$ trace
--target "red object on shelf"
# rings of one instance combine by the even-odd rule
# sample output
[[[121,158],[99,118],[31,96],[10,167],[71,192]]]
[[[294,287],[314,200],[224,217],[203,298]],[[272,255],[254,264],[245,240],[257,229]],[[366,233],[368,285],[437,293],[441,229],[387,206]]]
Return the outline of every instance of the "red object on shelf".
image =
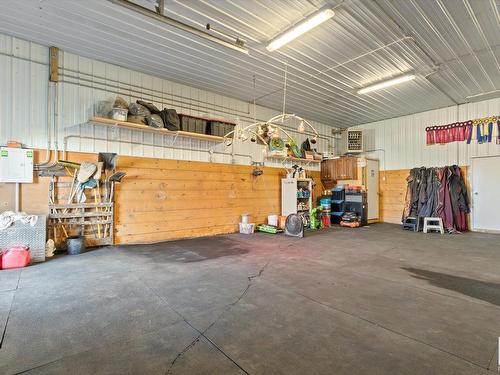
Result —
[[[17,246],[12,246],[2,253],[1,260],[1,269],[5,269],[20,268],[25,267],[29,264],[30,260],[30,253],[27,247],[20,245],[15,245]]]

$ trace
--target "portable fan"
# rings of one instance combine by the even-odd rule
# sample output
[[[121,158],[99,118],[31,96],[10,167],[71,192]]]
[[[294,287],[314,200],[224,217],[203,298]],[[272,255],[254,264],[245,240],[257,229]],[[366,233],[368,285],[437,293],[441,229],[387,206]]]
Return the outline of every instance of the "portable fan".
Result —
[[[304,224],[302,218],[297,214],[290,214],[287,218],[285,222],[285,234],[289,236],[300,237],[304,237]]]

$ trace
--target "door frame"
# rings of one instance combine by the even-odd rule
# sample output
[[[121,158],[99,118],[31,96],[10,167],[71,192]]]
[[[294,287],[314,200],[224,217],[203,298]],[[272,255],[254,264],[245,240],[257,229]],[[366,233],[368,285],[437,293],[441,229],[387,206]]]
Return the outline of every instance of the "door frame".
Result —
[[[368,220],[369,225],[371,223],[379,222],[380,220],[380,211],[381,207],[380,196],[380,161],[379,159],[371,158],[365,158],[366,161],[374,161],[378,163],[378,179],[377,183],[378,187],[377,195],[378,205],[378,210],[377,217]],[[365,180],[361,182],[365,185],[366,189],[368,189],[368,162],[367,164],[364,168],[364,172],[362,178]]]
[[[469,193],[471,211],[470,216],[470,222],[469,229],[470,227],[472,232],[485,233],[500,234],[500,230],[476,229],[475,226],[475,222],[474,218],[475,212],[475,208],[474,181],[474,165],[473,160],[478,159],[494,158],[495,157],[500,158],[500,154],[496,154],[498,155],[476,156],[470,157],[471,161],[470,162],[470,167],[468,173],[469,182],[470,186],[470,195]]]

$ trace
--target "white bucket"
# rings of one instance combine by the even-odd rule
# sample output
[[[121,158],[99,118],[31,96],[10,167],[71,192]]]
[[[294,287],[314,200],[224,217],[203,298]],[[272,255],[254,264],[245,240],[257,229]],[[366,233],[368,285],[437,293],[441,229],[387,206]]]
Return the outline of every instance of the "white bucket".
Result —
[[[278,215],[269,215],[268,218],[268,225],[277,226],[278,226]]]
[[[250,215],[248,214],[242,214],[241,217],[241,223],[244,224],[248,224],[249,222]]]

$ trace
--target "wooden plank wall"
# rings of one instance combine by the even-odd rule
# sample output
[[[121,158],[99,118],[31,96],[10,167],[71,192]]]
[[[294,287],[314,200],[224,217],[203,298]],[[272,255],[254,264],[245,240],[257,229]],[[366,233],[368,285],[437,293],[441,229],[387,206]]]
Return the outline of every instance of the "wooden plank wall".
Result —
[[[250,166],[119,156],[117,169],[127,172],[126,177],[116,186],[115,233],[115,244],[144,243],[199,236],[237,232],[241,213],[250,213],[252,222],[260,223],[265,222],[268,214],[280,214],[280,192],[283,169],[266,167],[262,168],[264,174],[254,178],[251,173],[254,168]],[[36,178],[34,184],[23,184],[21,188],[21,210],[31,213],[43,214],[48,212],[48,192],[50,177]],[[14,184],[0,184],[0,205],[2,209],[12,209],[14,204]],[[66,202],[71,180],[68,176],[57,179],[57,201]],[[97,162],[97,155],[85,153],[68,153],[67,159],[76,162],[88,161]],[[310,173],[317,183],[315,193],[320,194],[323,189],[318,172]],[[35,161],[44,157],[43,152],[35,151]],[[90,192],[88,198],[93,199]]]
[[[410,170],[408,169],[401,170],[381,171],[380,176],[380,221],[390,223],[401,224],[402,213],[403,211],[407,186],[406,178],[408,177]],[[465,182],[468,188],[469,194],[471,190],[468,175],[468,170],[466,166],[461,167]]]
[[[119,170],[127,171],[127,176],[117,188],[116,203],[116,243],[136,243],[155,242],[173,239],[237,232],[241,213],[250,213],[252,222],[259,223],[266,222],[267,215],[280,213],[280,196],[282,169],[274,168],[263,168],[263,175],[256,177],[252,176],[253,167],[247,166],[160,159],[130,157],[120,156],[118,162]],[[318,195],[322,189],[319,179],[319,172],[314,172],[313,176],[319,184],[315,187]]]

